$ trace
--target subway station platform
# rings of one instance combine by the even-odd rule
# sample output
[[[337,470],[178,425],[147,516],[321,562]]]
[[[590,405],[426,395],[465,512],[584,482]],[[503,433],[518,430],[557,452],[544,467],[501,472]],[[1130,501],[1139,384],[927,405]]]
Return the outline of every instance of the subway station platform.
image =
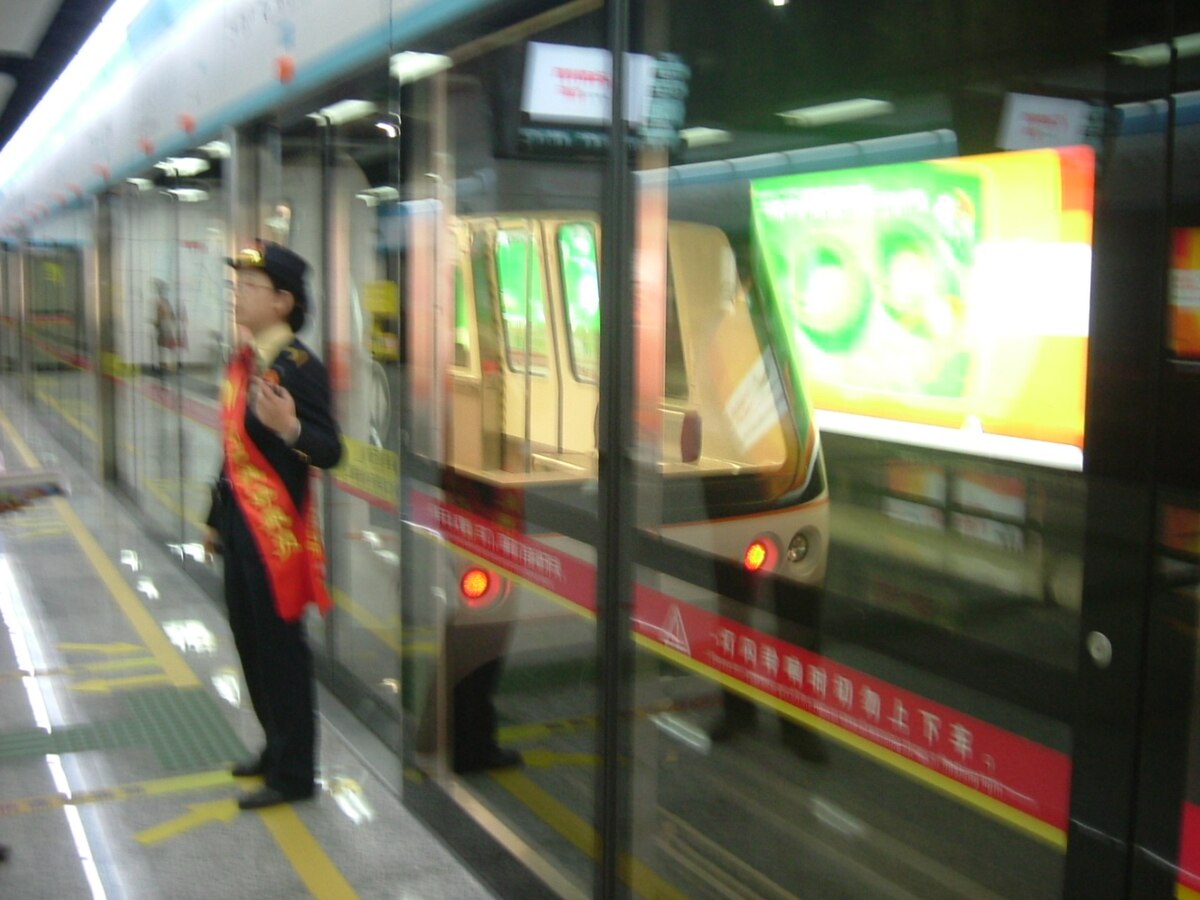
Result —
[[[0,377],[0,453],[9,472],[41,467],[62,470],[70,480],[70,497],[42,500],[0,518],[0,840],[11,852],[0,868],[0,898],[267,898],[294,897],[481,898],[493,896],[401,804],[402,763],[328,693],[320,691],[320,793],[311,801],[253,812],[239,812],[235,797],[255,780],[232,778],[229,763],[258,749],[262,736],[249,704],[224,612],[142,528],[129,507],[86,472],[44,431],[7,376]]]

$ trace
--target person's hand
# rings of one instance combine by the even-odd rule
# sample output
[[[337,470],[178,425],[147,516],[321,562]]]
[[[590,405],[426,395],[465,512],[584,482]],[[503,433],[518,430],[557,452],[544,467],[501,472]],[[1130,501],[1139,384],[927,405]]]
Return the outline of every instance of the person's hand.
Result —
[[[203,540],[203,545],[206,556],[206,560],[211,558],[220,553],[221,549],[220,537],[218,531],[214,528],[206,525]]]
[[[271,382],[261,377],[256,376],[253,383],[255,389],[253,398],[255,414],[264,425],[275,432],[285,441],[292,442],[298,434],[300,424],[295,411],[295,402],[290,393],[280,385]]]

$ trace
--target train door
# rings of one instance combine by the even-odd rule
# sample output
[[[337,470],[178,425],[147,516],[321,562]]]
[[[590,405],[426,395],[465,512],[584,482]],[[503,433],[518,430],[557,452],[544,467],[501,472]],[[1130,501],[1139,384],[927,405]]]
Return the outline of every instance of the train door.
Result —
[[[562,426],[559,414],[562,378],[559,348],[555,340],[555,316],[548,287],[549,270],[543,231],[536,219],[499,218],[487,228],[485,239],[491,243],[504,348],[504,432],[512,440],[513,464],[521,471],[530,471],[537,454],[556,454],[562,450]]]

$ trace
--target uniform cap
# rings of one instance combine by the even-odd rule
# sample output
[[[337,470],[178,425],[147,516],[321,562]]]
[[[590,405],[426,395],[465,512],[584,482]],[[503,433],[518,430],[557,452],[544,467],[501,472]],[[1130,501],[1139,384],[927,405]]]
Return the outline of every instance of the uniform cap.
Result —
[[[270,278],[277,289],[292,292],[297,307],[307,310],[307,293],[305,287],[305,278],[309,267],[306,261],[293,251],[277,243],[258,241],[255,245],[240,250],[235,257],[227,258],[226,262],[236,270],[261,270]]]

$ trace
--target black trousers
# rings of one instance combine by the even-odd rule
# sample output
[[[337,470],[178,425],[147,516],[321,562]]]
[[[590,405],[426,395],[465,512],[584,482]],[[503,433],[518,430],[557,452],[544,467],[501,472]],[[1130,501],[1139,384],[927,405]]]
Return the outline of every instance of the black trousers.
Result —
[[[262,756],[266,786],[285,792],[311,791],[315,776],[316,742],[314,670],[303,621],[287,622],[278,615],[266,571],[251,532],[235,500],[226,489],[223,498],[221,532],[224,556],[224,585],[230,625],[254,711],[265,733],[266,743]]]

